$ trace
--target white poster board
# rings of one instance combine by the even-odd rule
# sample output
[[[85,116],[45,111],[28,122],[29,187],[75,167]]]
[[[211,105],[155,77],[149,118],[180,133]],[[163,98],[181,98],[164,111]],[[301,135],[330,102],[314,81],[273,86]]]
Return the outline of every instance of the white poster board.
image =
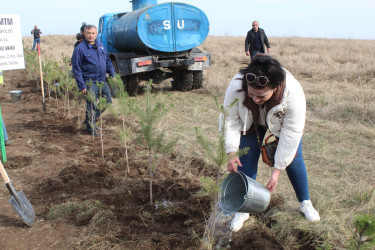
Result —
[[[21,32],[21,28],[19,15],[15,14],[0,14],[0,71],[3,70],[24,69],[25,67],[22,38]]]

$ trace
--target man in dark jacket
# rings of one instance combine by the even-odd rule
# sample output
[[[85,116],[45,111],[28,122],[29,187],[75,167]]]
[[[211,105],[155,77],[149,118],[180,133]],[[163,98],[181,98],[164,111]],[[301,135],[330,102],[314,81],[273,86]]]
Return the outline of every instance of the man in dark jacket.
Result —
[[[88,134],[92,134],[96,137],[101,137],[95,124],[96,120],[104,111],[104,109],[97,106],[97,100],[101,97],[105,97],[107,104],[112,103],[111,94],[106,78],[107,73],[112,77],[114,77],[115,73],[112,63],[106,50],[102,43],[96,40],[97,34],[97,28],[93,25],[86,25],[84,32],[85,40],[76,46],[73,53],[72,61],[73,71],[79,90],[83,94],[88,95],[86,100],[87,104],[86,117],[85,122]]]
[[[245,42],[245,49],[246,55],[251,57],[251,59],[258,53],[265,53],[265,50],[264,45],[266,45],[267,49],[267,53],[270,53],[270,45],[267,37],[263,29],[259,28],[259,24],[258,21],[253,21],[252,24],[252,28],[247,34]]]
[[[38,44],[40,45],[40,34],[42,34],[41,30],[37,28],[37,25],[35,25],[33,30],[31,31],[31,35],[32,34],[34,39],[33,42],[33,46],[31,50],[33,51],[35,49],[35,45]]]

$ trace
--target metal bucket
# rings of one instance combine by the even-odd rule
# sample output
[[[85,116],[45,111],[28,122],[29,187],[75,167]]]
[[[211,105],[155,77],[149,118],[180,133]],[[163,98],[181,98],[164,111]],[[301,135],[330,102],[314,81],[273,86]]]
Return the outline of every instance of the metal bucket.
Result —
[[[19,102],[21,99],[22,91],[20,90],[12,90],[14,91],[9,91],[12,103],[13,102]]]
[[[224,180],[221,186],[220,200],[219,204],[225,214],[231,214],[237,212],[256,213],[260,213],[266,210],[269,205],[270,201],[270,193],[268,189],[264,186],[247,176],[243,172],[239,171],[236,173],[230,173]]]

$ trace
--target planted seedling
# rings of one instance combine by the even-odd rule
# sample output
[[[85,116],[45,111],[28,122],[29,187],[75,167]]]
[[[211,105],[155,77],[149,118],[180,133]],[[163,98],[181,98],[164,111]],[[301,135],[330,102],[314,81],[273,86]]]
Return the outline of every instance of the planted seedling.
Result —
[[[157,124],[167,113],[173,106],[173,105],[168,106],[162,102],[160,98],[156,99],[151,93],[152,85],[152,80],[150,80],[146,87],[144,100],[145,102],[143,107],[139,104],[135,102],[134,108],[134,112],[139,119],[141,129],[140,133],[136,139],[139,143],[145,145],[148,151],[148,168],[149,178],[150,204],[153,204],[153,193],[152,188],[154,173],[156,172],[157,168],[154,163],[157,156],[156,152],[170,152],[177,141],[176,139],[168,143],[165,142],[164,131],[157,129]]]
[[[124,149],[126,164],[128,174],[130,170],[129,167],[128,152],[128,148],[131,137],[131,130],[126,125],[126,119],[131,115],[133,108],[134,103],[134,99],[131,99],[128,94],[124,89],[124,85],[120,75],[116,75],[115,78],[117,80],[109,79],[108,81],[112,88],[116,90],[116,96],[118,100],[118,105],[116,105],[116,109],[112,109],[113,114],[118,117],[122,120],[122,127],[120,131],[120,141]]]

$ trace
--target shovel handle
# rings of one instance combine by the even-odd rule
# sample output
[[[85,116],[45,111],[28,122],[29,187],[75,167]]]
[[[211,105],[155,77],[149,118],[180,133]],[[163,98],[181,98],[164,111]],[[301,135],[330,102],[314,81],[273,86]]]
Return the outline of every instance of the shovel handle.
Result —
[[[6,184],[10,183],[10,180],[6,171],[5,170],[5,169],[1,161],[0,162],[0,171],[3,178]]]
[[[43,83],[43,79],[42,66],[41,61],[40,48],[39,44],[37,44],[38,48],[38,53],[39,65],[40,73],[41,87],[43,102],[44,104],[45,102],[44,87]]]

